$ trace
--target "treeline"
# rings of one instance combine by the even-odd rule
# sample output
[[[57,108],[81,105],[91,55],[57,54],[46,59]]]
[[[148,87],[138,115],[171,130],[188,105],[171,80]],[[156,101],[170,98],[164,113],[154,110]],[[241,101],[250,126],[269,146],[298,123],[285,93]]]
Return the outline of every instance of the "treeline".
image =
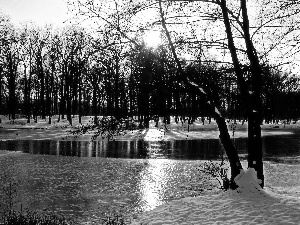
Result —
[[[1,39],[0,52],[0,114],[7,114],[13,121],[18,113],[26,117],[28,123],[40,116],[44,119],[48,118],[50,124],[52,115],[58,115],[62,118],[66,117],[72,125],[72,115],[79,115],[79,121],[85,115],[102,116],[112,116],[118,119],[138,116],[141,126],[149,127],[149,120],[164,117],[166,122],[170,122],[170,116],[175,116],[176,120],[187,118],[191,124],[197,117],[210,117],[211,113],[206,108],[203,100],[185,86],[173,60],[167,46],[162,45],[156,48],[149,48],[143,42],[141,36],[136,35],[136,40],[142,44],[138,46],[126,41],[117,33],[112,33],[109,28],[104,28],[101,34],[93,35],[79,27],[73,26],[58,30],[48,27],[42,29],[28,24],[16,29],[5,16],[1,16],[0,35]],[[185,73],[208,92],[212,99],[220,108],[227,118],[238,119],[246,119],[243,101],[240,96],[232,66],[220,66],[216,63],[204,63],[200,61],[189,62],[182,58],[182,63]],[[264,71],[263,111],[267,121],[282,119],[297,120],[300,114],[299,103],[299,77],[283,73],[265,64]],[[245,65],[244,69],[246,78],[249,70]]]

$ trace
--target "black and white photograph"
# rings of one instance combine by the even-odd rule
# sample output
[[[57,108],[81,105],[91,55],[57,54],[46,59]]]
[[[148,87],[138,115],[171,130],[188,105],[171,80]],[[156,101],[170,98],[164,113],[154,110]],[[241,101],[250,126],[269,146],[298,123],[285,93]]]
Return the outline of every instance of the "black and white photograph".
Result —
[[[36,0],[0,0],[0,225],[240,225],[300,225],[300,1],[296,0]]]

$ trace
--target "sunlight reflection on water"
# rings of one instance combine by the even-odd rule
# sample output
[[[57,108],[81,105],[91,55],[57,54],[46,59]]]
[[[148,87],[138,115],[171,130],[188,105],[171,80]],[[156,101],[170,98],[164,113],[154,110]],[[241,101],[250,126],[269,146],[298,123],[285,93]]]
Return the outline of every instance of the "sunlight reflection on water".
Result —
[[[83,222],[90,221],[99,221],[106,212],[111,213],[120,213],[128,216],[135,215],[154,208],[168,201],[186,196],[192,196],[199,195],[208,183],[204,184],[203,177],[199,175],[198,166],[202,163],[199,161],[179,161],[167,159],[116,159],[94,158],[64,157],[36,155],[20,153],[7,153],[0,157],[0,180],[8,159],[12,159],[14,163],[11,176],[20,181],[17,190],[18,194],[17,196],[18,208],[19,210],[21,202],[24,209],[28,208],[35,210],[48,209],[76,219]],[[191,183],[197,184],[197,187],[191,187]]]
[[[146,211],[150,210],[163,203],[165,191],[170,177],[171,171],[175,163],[170,160],[162,159],[158,159],[156,160],[149,160],[147,166],[141,173],[141,178],[139,188],[140,188],[141,202],[141,206],[145,212]]]

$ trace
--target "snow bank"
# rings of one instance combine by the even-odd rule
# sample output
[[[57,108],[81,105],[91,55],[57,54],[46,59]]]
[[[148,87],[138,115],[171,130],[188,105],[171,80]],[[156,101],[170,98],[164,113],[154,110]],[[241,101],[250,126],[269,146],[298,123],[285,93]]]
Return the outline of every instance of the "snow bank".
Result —
[[[237,190],[232,191],[221,192],[217,194],[210,194],[202,196],[185,198],[167,203],[167,204],[160,206],[151,211],[144,213],[141,219],[132,223],[133,224],[220,224],[261,224],[265,225],[270,224],[300,224],[300,198],[298,197],[280,194],[277,194],[268,188],[262,189],[259,184],[260,180],[257,179],[256,172],[252,167],[245,171],[241,170],[240,174],[234,179],[239,187]]]
[[[259,185],[262,181],[258,179],[257,180],[257,175],[256,171],[252,168],[248,168],[245,172],[242,168],[240,171],[240,174],[235,177],[234,182],[239,186],[237,191],[241,193],[255,193],[261,191],[262,191],[262,189],[260,185]]]
[[[265,190],[262,194],[254,194],[252,195],[239,193],[238,191],[229,191],[213,195],[209,195],[196,197],[191,197],[173,201],[167,204],[160,206],[153,210],[145,213],[140,221],[133,222],[132,224],[264,224],[299,224],[300,218],[299,209],[300,211],[300,198],[278,195],[269,190]]]

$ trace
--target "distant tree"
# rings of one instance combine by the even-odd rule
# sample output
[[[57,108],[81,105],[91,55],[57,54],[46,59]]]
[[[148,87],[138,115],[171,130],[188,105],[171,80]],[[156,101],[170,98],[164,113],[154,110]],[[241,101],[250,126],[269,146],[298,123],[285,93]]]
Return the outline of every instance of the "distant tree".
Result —
[[[19,79],[18,68],[21,60],[20,51],[20,38],[18,34],[10,23],[10,21],[4,17],[1,20],[1,31],[2,35],[1,42],[1,73],[5,77],[4,80],[1,76],[1,81],[4,82],[8,92],[8,96],[7,107],[9,116],[13,121],[16,117],[17,110],[18,104],[18,100],[17,96]]]
[[[53,38],[52,44],[51,51],[55,53],[51,58],[55,57],[55,63],[56,69],[58,73],[59,88],[60,104],[59,109],[59,113],[63,119],[66,114],[68,122],[72,125],[72,114],[76,113],[78,107],[80,107],[80,118],[82,113],[81,109],[82,93],[82,85],[78,84],[82,82],[81,76],[83,76],[87,68],[86,67],[90,53],[89,46],[90,48],[90,44],[86,35],[85,31],[78,27],[71,26],[65,28]]]
[[[45,58],[46,52],[45,48],[48,43],[50,35],[48,30],[36,30],[35,39],[36,37],[35,44],[35,57],[36,73],[39,80],[39,99],[40,106],[39,107],[42,119],[46,119],[46,103],[45,99],[46,95],[46,69],[44,64],[45,62]]]
[[[32,77],[34,70],[34,50],[35,44],[34,31],[35,27],[30,24],[25,24],[21,31],[22,55],[22,63],[24,68],[23,73],[23,80],[24,100],[23,104],[24,114],[26,115],[27,119],[27,123],[30,123],[32,109],[31,102],[32,102],[31,98],[32,88],[33,88],[32,83]]]
[[[4,114],[5,112],[4,107],[5,109],[5,105],[6,89],[4,75],[5,77],[5,66],[6,68],[5,59],[5,54],[4,56],[5,50],[5,44],[7,40],[9,31],[9,27],[11,26],[9,19],[7,16],[0,13],[0,58],[0,114]]]

